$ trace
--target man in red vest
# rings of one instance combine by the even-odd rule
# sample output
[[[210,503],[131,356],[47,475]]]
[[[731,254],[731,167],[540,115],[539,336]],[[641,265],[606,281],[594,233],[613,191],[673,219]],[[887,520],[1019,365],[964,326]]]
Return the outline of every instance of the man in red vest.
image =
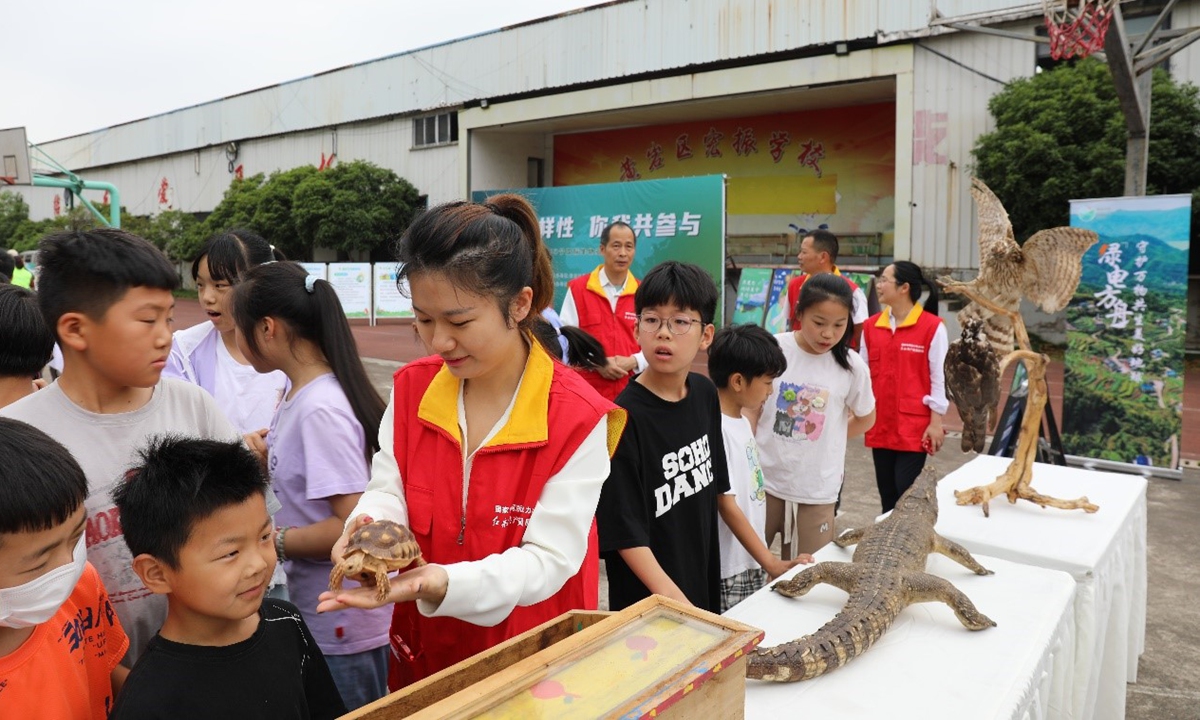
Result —
[[[849,277],[842,274],[836,265],[839,248],[838,239],[833,233],[823,229],[816,229],[803,236],[797,258],[803,275],[793,278],[789,283],[787,288],[789,325],[792,330],[799,330],[799,322],[795,315],[795,309],[803,283],[809,276],[820,273],[830,273],[843,277],[853,292],[853,311],[852,315],[853,331],[851,346],[857,349],[864,322],[868,315],[867,301],[864,293]]]
[[[568,289],[560,314],[563,325],[574,325],[588,332],[603,345],[607,358],[607,365],[598,371],[580,371],[585,380],[607,399],[614,400],[627,384],[630,374],[645,369],[646,363],[636,339],[634,297],[639,281],[628,271],[636,253],[636,236],[629,224],[618,221],[607,226],[601,233],[600,252],[604,262],[590,273],[578,277],[568,283]]]

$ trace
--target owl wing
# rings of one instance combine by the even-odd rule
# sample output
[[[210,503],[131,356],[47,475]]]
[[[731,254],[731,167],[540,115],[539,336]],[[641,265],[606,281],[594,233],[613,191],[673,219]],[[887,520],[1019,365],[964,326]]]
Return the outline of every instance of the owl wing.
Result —
[[[971,193],[975,201],[979,228],[980,268],[980,275],[985,277],[990,266],[990,261],[998,248],[1005,244],[1015,244],[1011,223],[1007,213],[999,199],[981,179],[972,177]]]
[[[1024,266],[1020,279],[1022,294],[1047,312],[1052,313],[1062,310],[1073,296],[1081,277],[1083,254],[1098,241],[1098,235],[1092,231],[1070,227],[1060,227],[1041,231],[1033,235],[1022,247]]]

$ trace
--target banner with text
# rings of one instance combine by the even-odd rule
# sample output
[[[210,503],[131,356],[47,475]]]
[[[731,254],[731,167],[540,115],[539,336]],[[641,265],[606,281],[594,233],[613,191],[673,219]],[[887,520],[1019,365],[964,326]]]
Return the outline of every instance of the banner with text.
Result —
[[[371,263],[329,263],[328,268],[328,281],[335,289],[347,318],[354,319],[364,318],[371,319],[372,294]]]
[[[522,188],[505,191],[475,191],[472,197],[477,203],[498,192],[516,192],[528,197],[538,214],[542,233],[553,260],[555,283],[555,310],[561,309],[568,281],[593,270],[604,261],[599,253],[600,232],[610,223],[619,220],[629,224],[637,237],[636,255],[630,271],[639,279],[654,266],[668,259],[697,264],[711,275],[722,296],[724,291],[725,227],[725,179],[720,175],[698,177],[562,187]],[[717,321],[720,325],[722,302],[717,305]]]
[[[1172,195],[1071,201],[1071,226],[1097,231],[1100,241],[1084,255],[1082,280],[1066,314],[1068,343],[1064,392],[1063,444],[1069,454],[1174,470],[1180,467],[1188,262],[1191,210],[1191,195]]]
[[[374,280],[374,316],[376,320],[388,318],[413,318],[412,300],[407,291],[406,285],[403,292],[397,282],[397,275],[398,265],[394,260],[383,263],[375,263],[373,276]]]

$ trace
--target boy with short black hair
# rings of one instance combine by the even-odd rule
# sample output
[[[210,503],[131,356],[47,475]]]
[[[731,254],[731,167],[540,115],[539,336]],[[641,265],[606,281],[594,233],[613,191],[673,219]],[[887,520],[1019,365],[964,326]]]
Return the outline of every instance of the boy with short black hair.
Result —
[[[88,231],[67,231],[48,236],[40,243],[38,304],[64,355],[64,367],[59,381],[0,410],[0,415],[28,422],[62,443],[78,461],[89,483],[87,539],[88,555],[107,587],[131,644],[123,662],[130,667],[166,617],[166,602],[146,589],[130,569],[132,559],[121,537],[121,524],[109,493],[150,435],[168,433],[233,440],[239,437],[207,393],[195,385],[173,380],[159,380],[171,346],[171,325],[178,274],[164,255],[146,240],[120,230],[106,228]]]
[[[0,407],[4,407],[32,393],[36,388],[34,382],[51,358],[54,345],[54,337],[47,325],[38,307],[35,295],[28,289],[14,285],[0,285]]]
[[[720,608],[720,572],[717,529],[717,498],[730,489],[721,432],[720,408],[715,387],[705,376],[689,371],[697,353],[711,343],[718,291],[711,277],[696,265],[667,261],[650,270],[636,291],[637,337],[648,363],[647,369],[627,386],[615,401],[628,411],[628,424],[613,457],[610,475],[602,490],[597,515],[601,551],[606,559],[610,609],[620,610],[653,593],[664,595],[718,613]]]
[[[813,562],[811,555],[802,554],[790,562],[778,559],[765,544],[766,493],[752,425],[742,412],[758,413],[771,393],[774,380],[786,371],[786,359],[777,341],[771,333],[758,326],[748,324],[723,328],[716,333],[708,354],[709,375],[717,389],[720,405],[724,447],[729,466],[730,490],[718,499],[721,564],[721,613],[726,611],[764,586],[768,578],[778,577],[796,564]]]
[[[112,715],[113,720],[157,718],[333,718],[347,712],[322,654],[296,607],[284,601],[264,597],[276,563],[273,526],[266,504],[267,479],[256,457],[240,443],[170,437],[156,440],[141,453],[141,465],[131,470],[113,493],[133,559],[133,569],[149,590],[168,599],[167,619],[129,675]]]
[[[57,718],[73,720],[105,720],[126,672],[118,663],[129,645],[95,568],[87,563],[85,543],[87,481],[81,469],[65,448],[34,427],[15,420],[0,418],[0,511],[0,707],[5,718]]]

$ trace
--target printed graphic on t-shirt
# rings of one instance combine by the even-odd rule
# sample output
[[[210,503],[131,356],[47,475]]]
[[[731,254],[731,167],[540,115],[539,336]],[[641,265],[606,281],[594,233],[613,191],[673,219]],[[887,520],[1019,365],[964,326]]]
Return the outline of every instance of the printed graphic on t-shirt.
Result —
[[[701,491],[712,482],[712,462],[708,435],[706,434],[693,442],[663,456],[661,462],[665,482],[654,490],[656,505],[655,517],[661,517],[669,511],[680,501]]]
[[[796,441],[818,441],[823,433],[826,418],[825,412],[830,392],[828,388],[810,384],[797,384],[782,382],[775,406],[774,433],[780,437]]]
[[[758,456],[757,445],[751,437],[751,441],[746,447],[746,458],[749,466],[752,479],[752,485],[750,489],[750,499],[754,502],[758,503],[765,502],[766,495],[764,487],[765,479]]]

